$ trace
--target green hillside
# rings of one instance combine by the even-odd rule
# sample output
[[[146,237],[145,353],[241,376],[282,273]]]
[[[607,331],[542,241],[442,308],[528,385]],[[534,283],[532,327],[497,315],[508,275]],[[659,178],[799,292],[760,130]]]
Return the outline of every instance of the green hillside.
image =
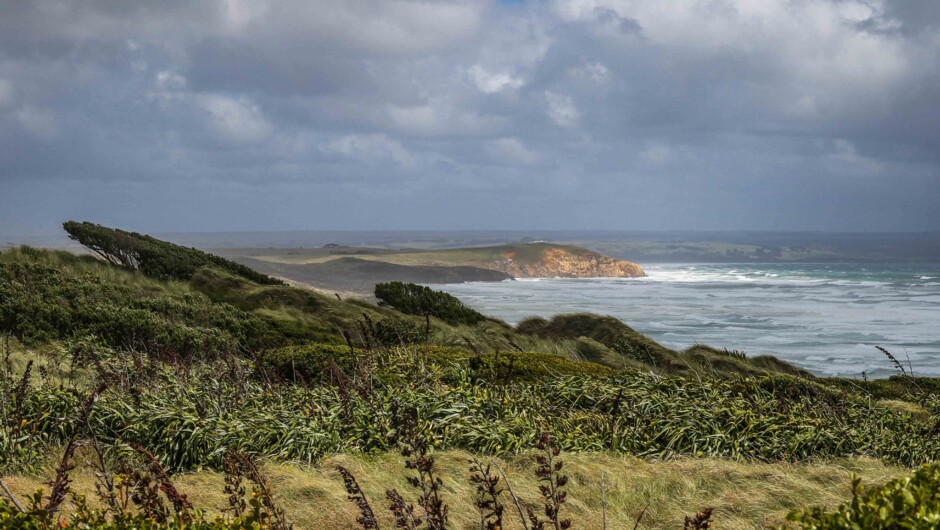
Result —
[[[530,265],[540,262],[546,250],[560,249],[575,252],[580,252],[586,250],[575,246],[550,243],[521,243],[485,246],[437,249],[388,249],[340,246],[330,246],[318,249],[273,249],[269,250],[253,249],[250,256],[260,261],[294,264],[309,264],[322,263],[347,257],[405,265],[428,266],[454,266],[503,261],[510,257],[521,264]]]

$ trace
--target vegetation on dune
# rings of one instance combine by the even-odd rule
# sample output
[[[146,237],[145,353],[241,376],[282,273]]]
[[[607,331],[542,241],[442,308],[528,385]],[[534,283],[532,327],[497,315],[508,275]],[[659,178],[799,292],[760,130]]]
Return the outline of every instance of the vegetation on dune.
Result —
[[[188,358],[242,352],[268,339],[265,322],[228,305],[215,303],[198,293],[170,291],[144,281],[135,286],[110,282],[108,278],[86,273],[90,259],[64,254],[55,257],[66,266],[51,266],[34,259],[36,251],[26,248],[4,253],[0,266],[0,319],[3,329],[28,344],[92,337],[99,342],[110,347],[151,352],[158,356]]]
[[[258,277],[243,272],[242,266],[197,251],[151,238],[86,223],[68,222],[67,226],[93,248],[106,247],[100,239],[122,250],[140,240],[152,246],[151,260],[187,265],[174,268],[176,280],[148,280],[147,271],[167,269],[124,266],[117,257],[109,259],[119,267],[109,267],[88,257],[25,249],[5,252],[0,261],[29,267],[40,264],[57,270],[63,284],[84,285],[88,295],[80,299],[47,296],[42,292],[28,299],[17,293],[19,306],[33,308],[17,319],[21,324],[33,320],[40,309],[68,307],[71,313],[90,313],[105,321],[127,319],[112,307],[128,307],[122,302],[107,304],[111,285],[120,284],[124,297],[140,297],[143,307],[155,300],[171,300],[185,311],[204,312],[208,315],[223,313],[250,323],[248,333],[219,339],[253,356],[270,347],[311,342],[341,344],[349,340],[362,347],[366,338],[361,328],[366,322],[383,336],[382,343],[426,343],[464,347],[470,344],[489,352],[512,350],[544,351],[576,360],[588,360],[616,369],[647,366],[666,374],[797,372],[795,368],[781,362],[758,365],[758,360],[737,361],[714,355],[700,355],[678,360],[673,352],[611,318],[577,314],[578,326],[555,326],[547,331],[521,327],[516,331],[467,307],[451,295],[412,284],[381,284],[377,292],[386,298],[384,307],[377,307],[354,300],[340,301],[308,290],[256,281]],[[150,307],[135,308],[138,326],[105,337],[83,320],[63,314],[57,333],[44,338],[92,337],[115,349],[157,350],[190,357],[195,339],[215,329],[225,336],[226,327],[215,325],[195,331],[179,325],[179,334],[160,329],[159,323],[143,321],[165,319],[165,315],[153,315]],[[28,341],[29,337],[7,322],[5,328]],[[107,301],[100,312],[97,300]],[[116,327],[128,327],[122,320]]]
[[[598,364],[574,361],[554,355],[528,352],[504,351],[474,353],[461,348],[434,346],[397,347],[377,353],[352,351],[346,346],[309,344],[301,346],[294,346],[271,351],[262,358],[259,365],[266,375],[297,383],[310,384],[341,380],[343,376],[365,368],[360,364],[372,361],[380,362],[380,367],[370,366],[372,379],[388,384],[400,384],[408,371],[403,372],[396,366],[417,362],[445,382],[458,381],[468,374],[463,371],[469,369],[470,377],[494,382],[537,381],[555,377],[580,375],[599,376],[611,375],[614,370]]]
[[[604,450],[641,456],[668,457],[678,455],[799,461],[810,458],[867,455],[910,466],[935,460],[940,452],[940,437],[926,435],[938,428],[935,414],[926,419],[879,406],[862,397],[787,376],[731,380],[672,377],[629,371],[606,375],[598,365],[529,354],[475,357],[446,350],[396,347],[328,358],[328,353],[343,353],[341,347],[287,349],[274,367],[306,370],[300,384],[278,384],[265,357],[255,363],[230,359],[175,367],[144,358],[102,354],[88,363],[95,367],[88,379],[114,382],[98,401],[90,421],[97,440],[115,448],[131,442],[149,448],[172,471],[219,465],[226,450],[235,449],[280,460],[312,462],[334,452],[371,452],[392,450],[397,442],[394,433],[411,417],[431,445],[497,455],[531,449],[541,432],[550,434],[563,450],[586,451]],[[4,380],[4,395],[23,397],[9,400],[4,413],[11,431],[2,437],[10,454],[37,452],[63,442],[73,431],[69,421],[83,400],[74,390],[50,384],[31,385],[20,374],[8,373]],[[927,396],[924,408],[936,410],[936,396]],[[28,444],[20,437],[29,432]]]
[[[647,363],[660,366],[668,364],[674,352],[612,317],[582,313],[558,315],[549,320],[539,317],[535,317],[524,320],[517,325],[516,329],[519,333],[538,336],[542,338],[555,339],[586,337],[598,342],[628,357]]]
[[[637,529],[682,529],[684,517],[707,507],[715,507],[713,527],[725,530],[747,530],[780,526],[790,510],[818,504],[834,507],[849,500],[852,473],[862,476],[866,484],[882,484],[906,471],[867,458],[795,464],[743,462],[706,458],[699,459],[647,460],[595,452],[587,453],[562,453],[568,498],[563,513],[573,519],[574,529],[602,529],[605,512],[609,530],[632,530],[640,513],[644,514]],[[370,503],[380,528],[395,529],[393,517],[386,508],[385,491],[395,489],[412,501],[415,491],[406,481],[411,472],[403,467],[404,458],[397,451],[371,455],[331,455],[313,467],[267,462],[261,468],[273,486],[272,496],[298,530],[333,528],[356,528],[360,510],[348,499],[338,467],[348,470],[356,479],[365,499]],[[460,451],[435,451],[435,468],[446,484],[443,499],[449,508],[449,527],[453,529],[479,528],[480,513],[476,501],[476,485],[470,481],[471,459],[492,466],[490,471],[500,479],[503,530],[523,530],[517,509],[505,485],[510,484],[522,508],[540,509],[538,485],[534,472],[534,452],[495,458]],[[229,506],[224,470],[205,470],[171,476],[175,488],[211,519]],[[105,508],[95,494],[95,474],[80,467],[72,474],[74,495],[86,495],[91,509]],[[42,487],[53,470],[38,476],[10,476],[3,479],[24,505],[29,494]],[[74,510],[68,502],[62,506],[66,516]],[[250,498],[252,486],[246,483],[246,497]]]
[[[772,473],[793,473],[793,467],[763,469],[755,461],[785,459],[799,462],[832,455],[869,454],[891,459],[935,460],[938,447],[922,433],[936,428],[937,416],[923,423],[901,413],[880,409],[834,389],[819,389],[785,376],[751,385],[749,381],[696,381],[630,373],[612,377],[544,377],[541,384],[474,377],[455,365],[455,373],[422,363],[408,351],[361,353],[359,362],[376,362],[375,379],[332,371],[338,379],[306,387],[268,383],[246,364],[206,363],[203,368],[134,363],[120,355],[99,361],[87,380],[111,382],[87,415],[81,412],[89,401],[84,392],[63,390],[46,377],[34,386],[29,378],[10,374],[3,386],[4,395],[22,394],[9,402],[27,407],[26,418],[7,408],[2,416],[34,437],[26,444],[14,434],[7,439],[41,455],[81,437],[88,447],[103,447],[108,463],[133,484],[147,483],[139,475],[152,467],[122,467],[128,456],[147,446],[169,473],[206,464],[224,470],[231,451],[289,461],[305,457],[289,448],[315,449],[317,441],[336,444],[320,448],[320,454],[355,453],[377,446],[376,459],[400,446],[415,448],[415,435],[425,444],[424,456],[461,443],[478,454],[502,454],[517,464],[512,484],[528,509],[541,519],[538,480],[545,474],[519,474],[520,467],[538,467],[512,454],[525,453],[546,436],[546,426],[559,446],[587,452],[582,458],[564,453],[567,496],[558,521],[571,519],[575,528],[599,527],[602,512],[613,528],[632,528],[639,518],[645,528],[677,528],[677,510],[687,514],[718,502],[717,515],[725,514],[741,528],[767,523],[766,515],[776,508],[778,518],[790,508],[821,500],[806,480],[838,481],[822,468],[791,486],[788,505],[779,498],[780,477],[773,480],[774,490],[760,493]],[[746,456],[741,463],[692,459],[669,460],[661,464],[629,464],[637,477],[604,477],[584,466],[594,465],[607,472],[616,452],[625,448],[634,454]],[[468,500],[454,497],[470,487],[450,464],[446,491],[439,495],[448,506],[461,506],[459,516],[442,528],[461,528],[473,521]],[[913,518],[937,506],[923,482],[909,493],[918,495],[916,510],[903,506],[870,517]],[[240,528],[238,520],[215,520],[194,509],[183,515],[189,528]],[[123,527],[175,528],[173,520],[153,521],[141,507],[131,506]],[[751,502],[728,493],[740,490],[742,478],[769,506],[763,510],[753,504],[745,523],[736,503]],[[79,507],[75,525],[113,520],[109,509]],[[381,499],[363,465],[348,465],[373,503]],[[0,517],[41,522],[42,508],[27,519],[10,503],[0,503]],[[333,482],[329,489],[340,489],[340,477],[330,474],[321,480]],[[654,452],[635,451],[638,442],[660,447]],[[407,481],[398,473],[398,482],[384,487],[400,490]],[[522,528],[506,514],[504,528]],[[604,446],[606,439],[624,443],[619,448]],[[872,500],[871,504],[891,509],[891,502]],[[521,437],[516,448],[500,445]],[[379,504],[377,519],[389,523]],[[471,445],[480,440],[493,444],[489,448]],[[50,495],[36,499],[40,506],[49,502]],[[809,526],[805,528],[847,528],[851,526]],[[504,492],[502,502],[511,507],[511,500]],[[599,498],[598,488],[607,488],[605,497]],[[763,456],[748,452],[756,449],[767,451]],[[895,488],[893,498],[907,497]],[[871,443],[857,445],[870,435]],[[59,373],[53,365],[45,373]]]
[[[650,366],[655,370],[664,374],[687,375],[714,375],[721,376],[758,375],[770,373],[779,373],[811,378],[812,374],[771,356],[749,357],[742,352],[701,345],[695,345],[681,352],[665,347],[613,317],[581,313],[558,315],[549,319],[535,317],[523,320],[515,327],[517,333],[555,341],[575,339],[581,341],[577,349],[587,351],[586,359],[616,367],[625,366],[625,360]],[[607,347],[607,351],[603,351],[597,344]],[[585,345],[585,339],[592,341]]]

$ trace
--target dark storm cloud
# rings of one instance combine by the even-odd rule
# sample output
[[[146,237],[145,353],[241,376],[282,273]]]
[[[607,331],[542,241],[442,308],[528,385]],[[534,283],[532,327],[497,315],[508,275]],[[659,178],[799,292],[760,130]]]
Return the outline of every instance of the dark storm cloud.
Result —
[[[4,1],[0,14],[0,233],[49,230],[64,217],[83,217],[154,231],[303,228],[526,228],[904,230],[940,229],[940,12],[933,1],[713,1],[579,0],[521,3],[445,1],[327,2],[222,0],[197,2],[55,1]]]

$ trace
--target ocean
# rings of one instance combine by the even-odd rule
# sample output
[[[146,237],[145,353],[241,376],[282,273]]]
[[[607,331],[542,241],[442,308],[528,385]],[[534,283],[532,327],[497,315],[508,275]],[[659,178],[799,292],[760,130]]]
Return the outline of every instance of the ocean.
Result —
[[[819,375],[878,378],[897,373],[876,345],[888,349],[917,375],[940,376],[940,266],[919,265],[695,264],[644,264],[648,277],[633,279],[531,279],[490,283],[473,283],[433,286],[451,293],[475,309],[513,324],[529,316],[549,317],[558,313],[585,312],[611,315],[668,346],[680,349],[698,343],[741,350],[751,355],[771,354]]]

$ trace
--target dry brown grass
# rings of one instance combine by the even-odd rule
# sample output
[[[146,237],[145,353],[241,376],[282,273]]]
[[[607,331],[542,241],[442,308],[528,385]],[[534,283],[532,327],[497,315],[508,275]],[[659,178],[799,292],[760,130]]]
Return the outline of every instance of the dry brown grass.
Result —
[[[848,499],[850,474],[856,472],[868,484],[882,483],[905,472],[901,469],[863,458],[801,464],[740,462],[716,459],[680,459],[668,461],[649,461],[603,453],[561,454],[569,477],[569,500],[564,504],[564,516],[573,519],[575,528],[590,529],[601,528],[601,480],[605,482],[608,529],[633,529],[636,516],[648,506],[639,528],[651,529],[682,528],[683,517],[707,507],[715,507],[715,528],[734,529],[764,528],[781,524],[786,513],[795,508],[818,504],[834,506]],[[345,466],[356,476],[384,528],[393,527],[384,494],[386,489],[396,488],[412,503],[416,492],[406,483],[402,456],[392,453],[371,457],[339,455],[324,459],[319,466],[305,467],[287,464],[269,464],[264,467],[276,497],[298,529],[355,528],[356,508],[347,498],[336,465]],[[451,529],[479,529],[478,515],[473,504],[473,486],[469,481],[469,454],[458,450],[436,453],[438,470],[444,481],[444,497],[450,509]],[[222,474],[203,470],[174,477],[180,492],[187,494],[196,506],[218,511],[226,506]],[[504,470],[524,506],[540,508],[532,454],[493,460]],[[42,485],[43,479],[32,477],[4,477],[4,481],[21,497]],[[89,468],[76,468],[74,489],[93,498],[94,479]],[[506,530],[522,528],[510,498],[504,493]]]

